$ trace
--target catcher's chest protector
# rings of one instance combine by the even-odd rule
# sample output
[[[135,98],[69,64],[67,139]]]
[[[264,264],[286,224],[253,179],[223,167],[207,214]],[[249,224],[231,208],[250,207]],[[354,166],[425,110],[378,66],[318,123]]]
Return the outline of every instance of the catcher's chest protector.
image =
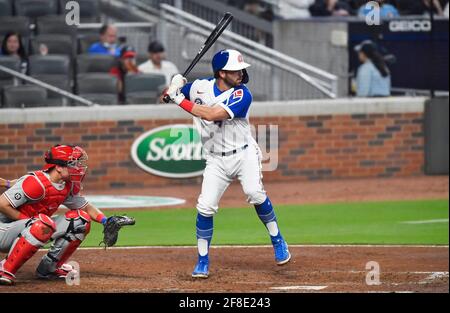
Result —
[[[60,190],[56,189],[51,182],[45,175],[42,171],[37,171],[32,173],[39,181],[43,184],[45,192],[44,198],[38,202],[34,203],[26,204],[18,208],[20,212],[30,217],[35,216],[40,213],[48,216],[52,216],[69,195],[71,190],[72,185],[70,182],[66,182],[64,189]]]

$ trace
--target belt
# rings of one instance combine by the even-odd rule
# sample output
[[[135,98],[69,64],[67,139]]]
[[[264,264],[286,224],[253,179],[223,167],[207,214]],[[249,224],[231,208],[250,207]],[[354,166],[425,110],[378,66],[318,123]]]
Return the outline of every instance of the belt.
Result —
[[[242,147],[237,149],[232,150],[232,151],[218,153],[212,152],[210,152],[216,155],[223,156],[221,157],[229,156],[233,155],[248,148],[248,144],[247,144]]]

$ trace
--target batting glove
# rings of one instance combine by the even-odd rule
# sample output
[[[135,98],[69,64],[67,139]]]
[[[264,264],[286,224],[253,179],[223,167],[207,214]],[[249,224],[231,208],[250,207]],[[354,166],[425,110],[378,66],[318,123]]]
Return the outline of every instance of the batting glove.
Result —
[[[170,85],[167,91],[168,96],[170,97],[171,101],[179,105],[181,104],[181,103],[185,98],[185,97],[181,92],[181,88],[185,85],[187,81],[185,77],[184,77],[180,74],[178,74],[173,77]]]

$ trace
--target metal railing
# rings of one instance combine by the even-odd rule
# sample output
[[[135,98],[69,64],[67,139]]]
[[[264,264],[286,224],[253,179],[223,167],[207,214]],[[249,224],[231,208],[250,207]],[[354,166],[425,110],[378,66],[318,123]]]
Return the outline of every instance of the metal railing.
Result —
[[[252,65],[252,77],[249,84],[255,92],[264,91],[260,100],[283,100],[304,99],[325,97],[336,98],[338,89],[338,78],[334,75],[253,41],[230,31],[225,31],[211,50],[219,50],[219,48],[234,48],[244,53]],[[168,54],[175,60],[180,58],[180,53],[187,65],[194,56],[215,25],[167,4],[161,4],[161,21],[158,25],[160,38],[169,47]],[[210,73],[209,65],[205,66],[212,58],[212,51],[208,51],[204,60],[202,68],[199,64],[199,72]],[[271,99],[264,98],[264,95],[271,95]]]
[[[273,33],[272,24],[268,21],[233,6],[227,5],[223,1],[213,0],[204,1],[200,0],[123,0],[128,3],[144,10],[151,14],[159,14],[161,5],[168,4],[209,22],[214,23],[222,17],[225,12],[230,11],[234,16],[234,20],[230,27],[232,31],[247,38],[270,47],[273,47]]]
[[[39,86],[56,93],[66,98],[68,98],[87,106],[94,106],[98,105],[98,104],[69,92],[51,85],[39,80],[21,73],[13,70],[2,65],[0,65],[0,71],[4,72],[11,75],[17,79],[23,80],[29,83]]]

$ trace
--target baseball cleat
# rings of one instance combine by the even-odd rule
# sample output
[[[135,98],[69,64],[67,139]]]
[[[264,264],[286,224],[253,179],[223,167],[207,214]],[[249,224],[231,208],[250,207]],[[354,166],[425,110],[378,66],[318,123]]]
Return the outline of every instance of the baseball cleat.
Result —
[[[15,282],[15,275],[12,274],[6,271],[0,270],[0,285],[13,285]]]
[[[209,274],[209,260],[207,259],[200,259],[197,263],[192,274],[192,277],[197,278],[208,278]]]
[[[15,282],[15,275],[3,269],[3,263],[6,261],[4,260],[0,262],[0,285],[13,285]]]
[[[275,258],[277,265],[283,265],[289,262],[291,258],[291,255],[289,251],[288,246],[285,240],[280,236],[280,237],[274,240],[272,240],[272,243],[274,248]]]
[[[63,264],[60,268],[57,269],[53,272],[44,274],[37,271],[36,272],[36,276],[40,279],[64,279],[71,273],[72,273],[76,274],[77,272],[71,265],[67,264]]]

